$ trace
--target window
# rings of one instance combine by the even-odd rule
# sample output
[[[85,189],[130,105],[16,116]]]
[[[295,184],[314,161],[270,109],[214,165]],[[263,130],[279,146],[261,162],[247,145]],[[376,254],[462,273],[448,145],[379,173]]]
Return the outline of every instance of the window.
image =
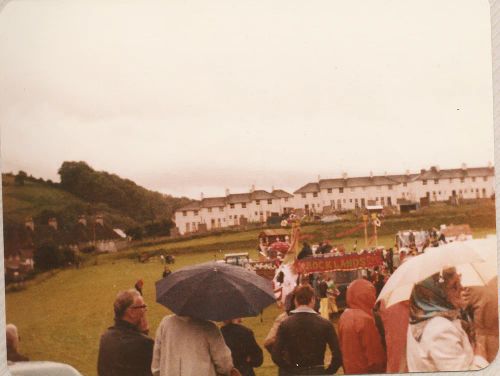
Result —
[[[341,187],[340,189],[339,187],[339,193],[343,193],[344,191],[345,190]]]
[[[231,216],[230,214],[229,219],[232,219],[232,215]]]
[[[314,192],[313,195],[313,197],[318,197],[318,193],[316,192]]]
[[[476,180],[476,178],[474,177],[472,177],[472,182],[475,182]]]
[[[224,211],[224,207],[219,207],[219,211],[222,212]]]
[[[243,203],[241,204],[242,208],[246,208],[246,203]]]
[[[483,181],[486,182],[487,182],[488,178],[489,177],[483,177]]]
[[[465,179],[466,178],[461,177],[463,178],[460,178],[460,182],[463,183],[464,183]]]
[[[284,200],[284,202],[288,202],[288,197],[285,197]]]
[[[183,216],[187,216],[187,211],[183,211],[182,214]]]
[[[212,208],[208,208],[208,213],[211,213],[212,212]]]
[[[441,195],[441,191],[438,191],[438,194]]]
[[[422,184],[425,185],[427,185],[427,181],[426,180],[422,180]]]
[[[327,193],[332,193],[332,188],[328,188],[327,191]]]
[[[195,216],[199,215],[198,214],[198,210],[195,210],[194,213]]]
[[[259,215],[258,214],[257,210],[256,212],[255,210],[255,216]]]
[[[268,199],[267,202],[270,206],[272,203],[272,199]]]
[[[434,184],[438,184],[439,183],[439,179],[434,179]]]
[[[302,198],[306,198],[306,194],[304,193],[302,193],[301,196]]]
[[[403,187],[407,187],[407,183],[405,181],[403,184]]]
[[[352,199],[349,199],[349,202],[352,203]]]
[[[394,189],[393,188],[392,185],[389,185],[388,188],[390,190]]]
[[[260,200],[256,200],[256,205],[260,205]]]
[[[235,205],[234,203],[231,203],[230,206],[231,209],[234,209]]]

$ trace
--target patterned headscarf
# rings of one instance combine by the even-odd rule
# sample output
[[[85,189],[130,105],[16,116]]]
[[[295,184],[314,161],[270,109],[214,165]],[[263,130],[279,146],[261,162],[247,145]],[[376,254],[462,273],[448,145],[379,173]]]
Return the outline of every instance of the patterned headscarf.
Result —
[[[452,320],[460,318],[460,310],[452,305],[447,299],[446,293],[444,289],[444,281],[441,281],[440,273],[437,273],[414,286],[410,299],[410,321],[412,333],[416,340],[419,341],[426,323],[430,319],[436,317],[443,317]]]

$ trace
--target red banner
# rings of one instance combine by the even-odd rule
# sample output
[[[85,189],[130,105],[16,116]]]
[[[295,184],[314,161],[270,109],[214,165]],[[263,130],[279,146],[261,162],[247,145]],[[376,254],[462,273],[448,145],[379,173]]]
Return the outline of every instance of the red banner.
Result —
[[[379,266],[383,264],[382,256],[380,252],[358,255],[357,254],[340,256],[322,257],[312,257],[295,261],[295,269],[297,273],[306,274],[315,272],[344,271],[369,268],[374,268],[375,266]]]

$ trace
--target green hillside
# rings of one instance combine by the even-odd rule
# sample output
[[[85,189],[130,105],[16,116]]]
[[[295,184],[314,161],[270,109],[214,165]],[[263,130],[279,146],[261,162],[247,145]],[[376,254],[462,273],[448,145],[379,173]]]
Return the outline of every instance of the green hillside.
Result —
[[[137,222],[116,210],[110,208],[104,204],[91,205],[75,196],[59,188],[55,185],[30,179],[25,180],[24,185],[17,185],[14,180],[14,176],[6,174],[2,174],[2,184],[4,223],[6,227],[10,225],[23,223],[27,217],[40,218],[50,214],[56,216],[60,221],[75,222],[80,214],[91,214],[90,212],[97,212],[101,213],[105,216],[105,220],[116,226],[126,228],[137,226]]]

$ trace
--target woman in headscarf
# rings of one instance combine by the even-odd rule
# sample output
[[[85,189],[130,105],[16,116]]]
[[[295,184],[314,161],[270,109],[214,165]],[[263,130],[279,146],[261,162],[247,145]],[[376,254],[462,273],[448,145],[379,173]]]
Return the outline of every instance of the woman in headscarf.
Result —
[[[484,349],[474,341],[474,333],[471,323],[462,319],[461,310],[464,304],[462,296],[463,287],[461,286],[460,277],[456,272],[455,268],[448,268],[441,273],[437,273],[414,286],[410,299],[410,323],[407,335],[407,355],[408,371],[414,372],[459,371],[480,369],[489,365],[485,358]]]

